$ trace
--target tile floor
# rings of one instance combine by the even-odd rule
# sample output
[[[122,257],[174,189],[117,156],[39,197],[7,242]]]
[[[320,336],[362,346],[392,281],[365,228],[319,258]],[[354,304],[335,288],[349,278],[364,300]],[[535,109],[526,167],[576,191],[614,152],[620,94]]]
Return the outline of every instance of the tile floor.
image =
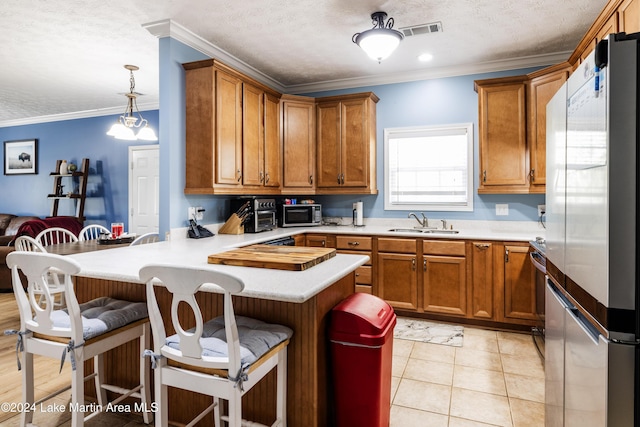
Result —
[[[544,426],[544,375],[543,366],[529,335],[485,330],[465,326],[463,346],[457,347],[396,339],[394,345],[392,388],[391,427],[481,427],[492,426],[535,427]],[[102,414],[85,424],[89,426],[130,427],[144,427],[140,415]],[[70,426],[70,413],[57,414],[36,413],[34,421],[40,427]],[[1,426],[19,426],[19,416],[0,422]],[[69,396],[64,394],[55,398],[54,402],[63,405],[69,402]]]
[[[391,427],[471,427],[494,426],[532,427],[544,426],[544,372],[543,365],[529,335],[478,329],[465,326],[463,346],[457,347],[395,339],[393,351]]]

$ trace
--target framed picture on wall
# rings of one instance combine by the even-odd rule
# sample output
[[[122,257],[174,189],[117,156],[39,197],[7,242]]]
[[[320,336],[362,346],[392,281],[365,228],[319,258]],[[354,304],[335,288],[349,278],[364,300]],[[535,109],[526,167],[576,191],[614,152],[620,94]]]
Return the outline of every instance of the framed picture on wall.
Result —
[[[7,175],[32,174],[37,174],[37,139],[31,139],[27,140],[5,141],[4,144],[4,174]]]

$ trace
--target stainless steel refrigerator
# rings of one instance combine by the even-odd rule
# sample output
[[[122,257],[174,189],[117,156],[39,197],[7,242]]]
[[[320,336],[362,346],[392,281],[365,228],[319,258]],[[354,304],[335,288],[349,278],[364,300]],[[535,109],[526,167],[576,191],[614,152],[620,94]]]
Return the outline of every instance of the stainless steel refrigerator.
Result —
[[[546,426],[615,427],[640,426],[640,350],[639,233],[640,174],[639,143],[640,86],[638,68],[640,44],[640,33],[628,34],[610,34],[575,71],[547,106],[547,278],[545,321]]]

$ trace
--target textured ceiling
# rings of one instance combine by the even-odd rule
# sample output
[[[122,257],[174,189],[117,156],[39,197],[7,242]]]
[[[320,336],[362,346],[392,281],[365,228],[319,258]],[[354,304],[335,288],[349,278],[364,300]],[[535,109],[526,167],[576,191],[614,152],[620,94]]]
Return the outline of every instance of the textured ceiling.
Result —
[[[486,63],[484,70],[499,69],[514,59],[528,58],[530,63],[540,57],[540,65],[544,65],[550,54],[561,54],[565,60],[605,5],[607,0],[401,0],[188,0],[2,0],[0,11],[0,126],[44,116],[51,119],[71,113],[111,109],[125,106],[124,92],[129,91],[128,73],[122,65],[135,64],[141,68],[136,74],[136,91],[142,93],[138,104],[158,105],[158,39],[141,25],[169,19],[273,79],[285,92],[304,92],[304,88],[331,88],[374,77],[379,81],[398,81],[398,77],[440,69],[442,75],[463,73],[473,65]],[[443,33],[407,37],[388,59],[379,64],[369,59],[351,40],[353,34],[371,28],[370,13],[380,9],[395,19],[395,29],[437,21],[442,23]],[[429,63],[419,63],[416,58],[422,52],[430,52],[435,58]]]

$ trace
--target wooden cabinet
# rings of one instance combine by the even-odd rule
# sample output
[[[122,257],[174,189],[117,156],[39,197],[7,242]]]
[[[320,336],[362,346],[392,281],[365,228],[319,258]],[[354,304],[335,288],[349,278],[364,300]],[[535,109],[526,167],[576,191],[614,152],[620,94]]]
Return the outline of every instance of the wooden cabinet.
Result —
[[[496,314],[494,303],[494,299],[496,291],[495,287],[496,279],[494,275],[494,246],[493,242],[475,241],[470,243],[471,259],[471,277],[469,289],[469,317],[478,319],[491,320],[495,320]]]
[[[526,141],[525,88],[526,76],[514,76],[516,77],[482,80],[475,81],[475,88],[478,94],[479,122],[480,182],[477,193],[529,193],[527,150]]]
[[[617,9],[617,16],[618,30],[629,34],[637,32],[640,32],[640,0],[624,0],[621,5]]]
[[[529,170],[530,184],[529,193],[545,193],[546,185],[546,106],[549,101],[567,79],[570,71],[569,63],[563,63],[528,75],[529,79],[527,83],[527,140],[530,165]]]
[[[355,273],[355,292],[361,292],[373,294],[372,269],[372,244],[373,238],[368,236],[362,236],[338,235],[336,238],[336,247],[339,253],[348,253],[369,256],[369,261],[362,266],[358,267]]]
[[[213,59],[183,64],[185,71],[186,115],[186,173],[185,194],[241,194],[246,193],[245,186],[250,188],[253,194],[266,194],[279,192],[281,153],[280,149],[278,100],[279,94]]]
[[[66,201],[73,200],[75,204],[75,216],[81,224],[85,219],[84,214],[84,210],[86,198],[86,192],[90,159],[84,158],[76,171],[64,174],[60,174],[60,166],[62,160],[56,160],[55,172],[51,172],[50,175],[53,179],[53,189],[52,193],[48,195],[48,199],[51,200],[51,206],[50,217],[58,216],[58,212],[60,205],[60,201]],[[63,189],[66,185],[67,189]]]
[[[283,174],[282,185],[283,191],[299,194],[313,194],[315,190],[315,167],[316,157],[315,134],[315,99],[307,97],[283,95],[281,99],[282,119],[283,161]]]
[[[279,98],[250,84],[243,84],[243,186],[254,186],[279,189],[280,185],[280,169],[281,163],[279,107]]]
[[[418,270],[417,241],[413,239],[378,238],[378,247],[376,263],[377,294],[395,308],[414,311],[418,311]]]
[[[515,323],[521,323],[528,324],[536,319],[535,273],[535,269],[529,259],[529,245],[517,245],[516,243],[504,245],[504,321]]]
[[[466,276],[466,253],[464,241],[424,240],[423,245],[423,258],[422,262],[423,282],[423,308],[425,312],[461,316],[467,315]]]
[[[336,238],[334,235],[320,234],[306,234],[306,246],[311,247],[319,247],[336,248]]]
[[[376,173],[376,105],[378,98],[372,93],[365,93],[331,97],[319,98],[317,102],[317,164],[318,178],[316,187],[317,193],[334,194],[343,193],[362,194],[366,193],[377,194]]]

